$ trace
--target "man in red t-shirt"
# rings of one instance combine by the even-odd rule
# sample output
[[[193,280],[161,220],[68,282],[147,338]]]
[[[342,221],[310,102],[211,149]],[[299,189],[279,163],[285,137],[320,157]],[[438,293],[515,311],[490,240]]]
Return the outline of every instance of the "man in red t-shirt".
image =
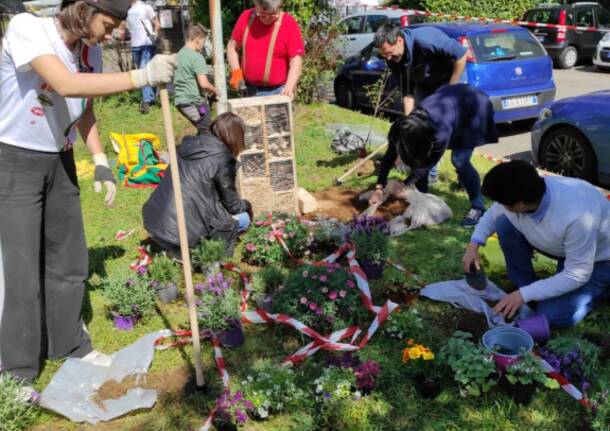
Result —
[[[238,19],[227,48],[227,54],[231,72],[230,86],[235,90],[240,90],[245,85],[249,96],[261,96],[278,94],[287,95],[293,99],[302,68],[302,57],[304,53],[304,46],[300,30],[296,21],[290,14],[281,11],[282,0],[255,0],[255,7],[244,11]]]

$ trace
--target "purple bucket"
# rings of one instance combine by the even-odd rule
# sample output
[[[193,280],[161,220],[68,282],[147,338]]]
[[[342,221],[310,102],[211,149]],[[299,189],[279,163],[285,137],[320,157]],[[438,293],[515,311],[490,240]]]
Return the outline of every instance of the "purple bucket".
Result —
[[[383,274],[385,262],[380,262],[380,263],[368,261],[369,260],[362,259],[359,263],[368,280],[373,280],[380,279]]]
[[[217,334],[219,339],[223,346],[231,348],[237,348],[241,347],[245,343],[245,339],[242,327],[240,322],[236,322],[231,328],[225,331],[221,331]]]
[[[529,333],[536,342],[540,344],[545,344],[549,340],[550,336],[550,326],[548,320],[545,315],[541,314],[517,321],[516,326],[524,330]]]

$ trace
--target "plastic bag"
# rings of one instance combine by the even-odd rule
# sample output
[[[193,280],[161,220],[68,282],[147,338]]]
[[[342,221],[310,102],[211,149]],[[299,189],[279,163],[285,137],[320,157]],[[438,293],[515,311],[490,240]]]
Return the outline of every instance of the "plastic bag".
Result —
[[[435,283],[427,286],[420,291],[420,295],[436,301],[447,302],[458,308],[461,308],[484,314],[486,318],[488,326],[492,327],[506,325],[507,323],[502,316],[494,312],[492,308],[486,303],[486,300],[497,302],[507,294],[500,289],[492,282],[488,280],[487,287],[483,290],[476,290],[469,287],[465,279],[460,279]],[[528,317],[533,314],[530,308],[525,305],[520,308],[517,320]]]
[[[326,134],[333,137],[333,141],[339,134],[341,130],[346,131],[362,142],[363,145],[369,145],[373,147],[377,147],[386,143],[387,139],[386,134],[375,130],[371,130],[369,125],[355,124],[327,123],[325,131]],[[331,143],[331,149],[333,146]]]
[[[155,350],[155,340],[161,337],[172,335],[170,330],[162,330],[157,332],[147,334],[129,346],[110,356],[110,360],[108,364],[90,362],[80,359],[70,358],[64,363],[41,394],[40,406],[58,413],[75,422],[87,422],[91,424],[95,424],[101,421],[108,421],[134,410],[152,407],[157,400],[157,392],[153,390],[138,388],[131,389],[121,398],[103,401],[105,409],[92,400],[97,390],[106,382],[112,380],[120,382],[126,377],[133,375],[137,376],[137,381],[145,375],[152,361]]]

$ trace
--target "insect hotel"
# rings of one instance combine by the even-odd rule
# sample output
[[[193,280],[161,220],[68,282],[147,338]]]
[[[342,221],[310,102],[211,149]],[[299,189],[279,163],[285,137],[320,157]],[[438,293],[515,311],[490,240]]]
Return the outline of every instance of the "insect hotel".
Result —
[[[229,110],[242,118],[245,123],[245,150],[239,156],[241,166],[238,172],[237,184],[241,197],[250,201],[255,215],[269,211],[292,213],[298,213],[296,166],[295,162],[293,120],[291,100],[286,96],[269,96],[228,100]]]

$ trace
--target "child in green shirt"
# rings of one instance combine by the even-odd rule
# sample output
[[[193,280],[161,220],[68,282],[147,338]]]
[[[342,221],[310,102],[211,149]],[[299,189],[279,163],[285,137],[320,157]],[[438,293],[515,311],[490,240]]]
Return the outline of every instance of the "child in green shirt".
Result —
[[[206,76],[207,66],[204,58],[201,52],[205,44],[209,31],[200,24],[190,24],[187,30],[187,40],[185,46],[177,53],[178,65],[174,80],[174,89],[175,93],[174,102],[180,113],[190,121],[198,130],[200,134],[208,131],[210,123],[210,108],[206,97],[202,95],[201,90],[209,94],[217,95],[217,90],[209,81]]]

